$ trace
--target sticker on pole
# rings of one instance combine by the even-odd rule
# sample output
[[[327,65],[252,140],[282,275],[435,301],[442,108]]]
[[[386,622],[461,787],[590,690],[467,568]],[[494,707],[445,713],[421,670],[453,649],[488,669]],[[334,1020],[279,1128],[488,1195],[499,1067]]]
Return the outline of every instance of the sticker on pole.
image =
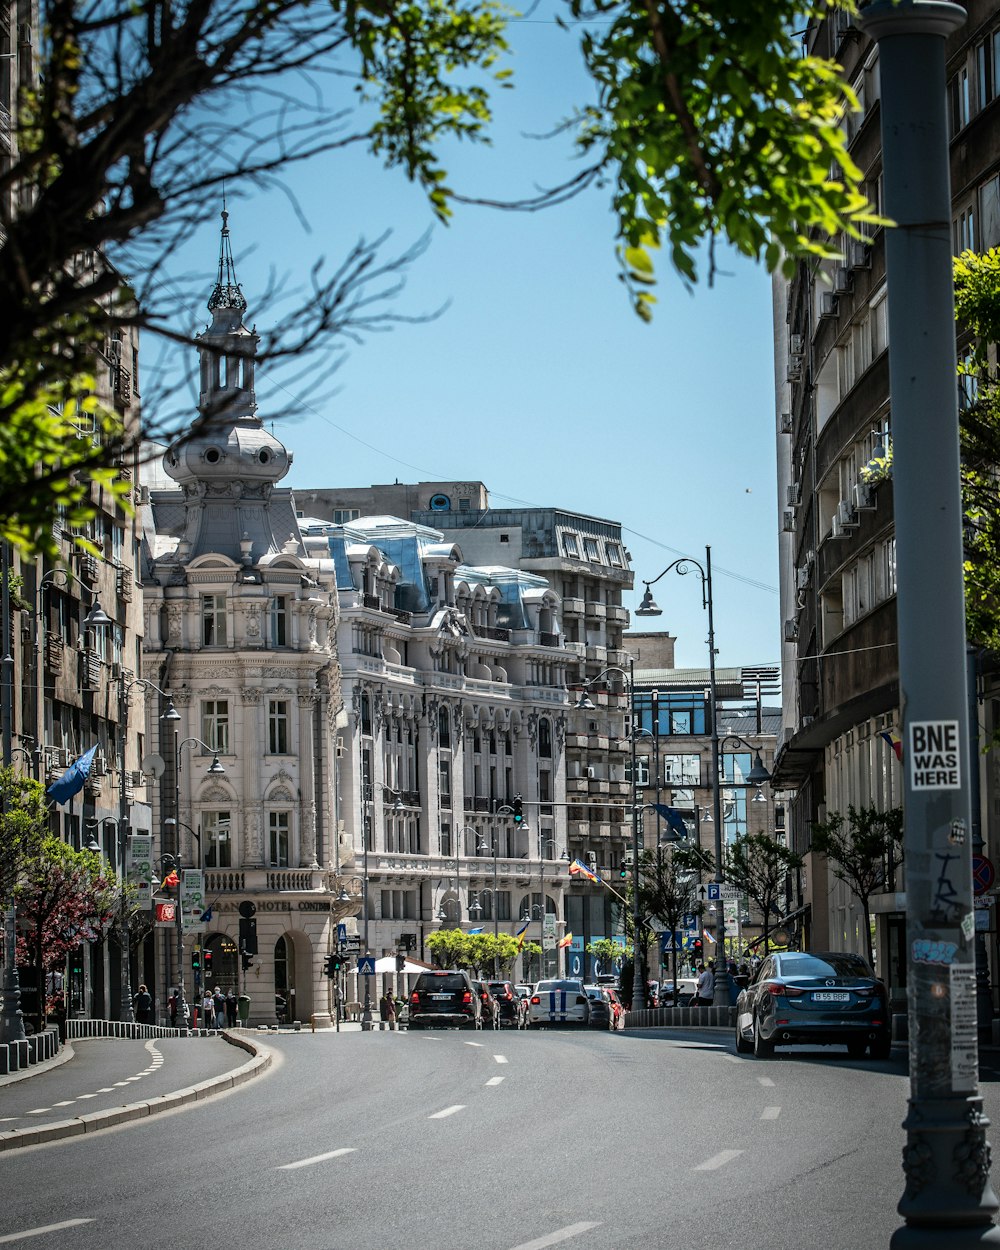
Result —
[[[948,790],[961,788],[961,767],[959,722],[955,720],[941,721],[912,722],[908,725],[910,780],[911,790]]]

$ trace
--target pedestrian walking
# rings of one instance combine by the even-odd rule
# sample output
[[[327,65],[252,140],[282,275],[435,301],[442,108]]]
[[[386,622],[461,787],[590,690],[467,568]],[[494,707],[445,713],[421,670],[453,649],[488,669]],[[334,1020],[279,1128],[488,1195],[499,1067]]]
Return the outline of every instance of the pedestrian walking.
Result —
[[[714,964],[711,960],[708,966],[700,965],[696,988],[696,993],[692,1001],[691,1006],[711,1006],[714,999],[715,978],[714,973]]]
[[[214,1002],[212,994],[206,987],[201,1006],[202,1012],[202,1028],[211,1029],[214,1025]]]
[[[215,1028],[219,1030],[224,1029],[226,1022],[226,997],[220,987],[216,986],[212,995],[214,1011]]]
[[[391,993],[387,990],[383,994],[379,1002],[380,1018],[382,1022],[391,1024],[395,1022],[395,1008]]]
[[[179,1006],[178,995],[176,989],[172,989],[167,1001],[168,1013],[171,1028],[177,1028],[177,1018]]]
[[[233,1028],[237,1026],[238,1004],[238,999],[234,988],[231,987],[227,993],[225,1001],[226,1005],[226,1015],[228,1027]]]
[[[150,1024],[154,1023],[154,1015],[153,1000],[145,984],[140,985],[133,1001],[133,1005],[135,1018],[138,1023]]]

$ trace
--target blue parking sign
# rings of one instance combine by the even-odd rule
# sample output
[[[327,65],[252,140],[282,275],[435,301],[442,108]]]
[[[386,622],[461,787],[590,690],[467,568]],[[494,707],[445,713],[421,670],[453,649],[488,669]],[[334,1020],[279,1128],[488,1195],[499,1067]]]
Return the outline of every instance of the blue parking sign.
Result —
[[[682,927],[686,930],[697,930],[698,924],[696,915],[692,913],[685,913],[682,918]]]

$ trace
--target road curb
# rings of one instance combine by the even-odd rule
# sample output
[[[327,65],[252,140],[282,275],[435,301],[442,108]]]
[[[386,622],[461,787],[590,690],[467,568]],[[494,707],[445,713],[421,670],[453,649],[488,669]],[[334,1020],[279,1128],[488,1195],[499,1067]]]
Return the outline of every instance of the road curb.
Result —
[[[227,1043],[250,1053],[251,1057],[238,1068],[194,1085],[144,1101],[92,1113],[71,1119],[0,1133],[0,1152],[81,1136],[179,1108],[243,1084],[266,1071],[272,1065],[273,1053],[255,1039],[239,1036],[223,1031],[221,1035]]]

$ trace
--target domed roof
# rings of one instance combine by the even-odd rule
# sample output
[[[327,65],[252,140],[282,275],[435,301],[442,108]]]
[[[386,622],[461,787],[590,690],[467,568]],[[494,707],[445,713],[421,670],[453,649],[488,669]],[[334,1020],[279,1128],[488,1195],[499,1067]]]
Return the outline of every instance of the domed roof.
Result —
[[[195,481],[246,481],[275,483],[286,475],[292,462],[292,456],[280,441],[267,431],[256,418],[248,418],[232,426],[211,429],[191,439],[172,445],[164,455],[163,466],[166,473],[181,485]]]

